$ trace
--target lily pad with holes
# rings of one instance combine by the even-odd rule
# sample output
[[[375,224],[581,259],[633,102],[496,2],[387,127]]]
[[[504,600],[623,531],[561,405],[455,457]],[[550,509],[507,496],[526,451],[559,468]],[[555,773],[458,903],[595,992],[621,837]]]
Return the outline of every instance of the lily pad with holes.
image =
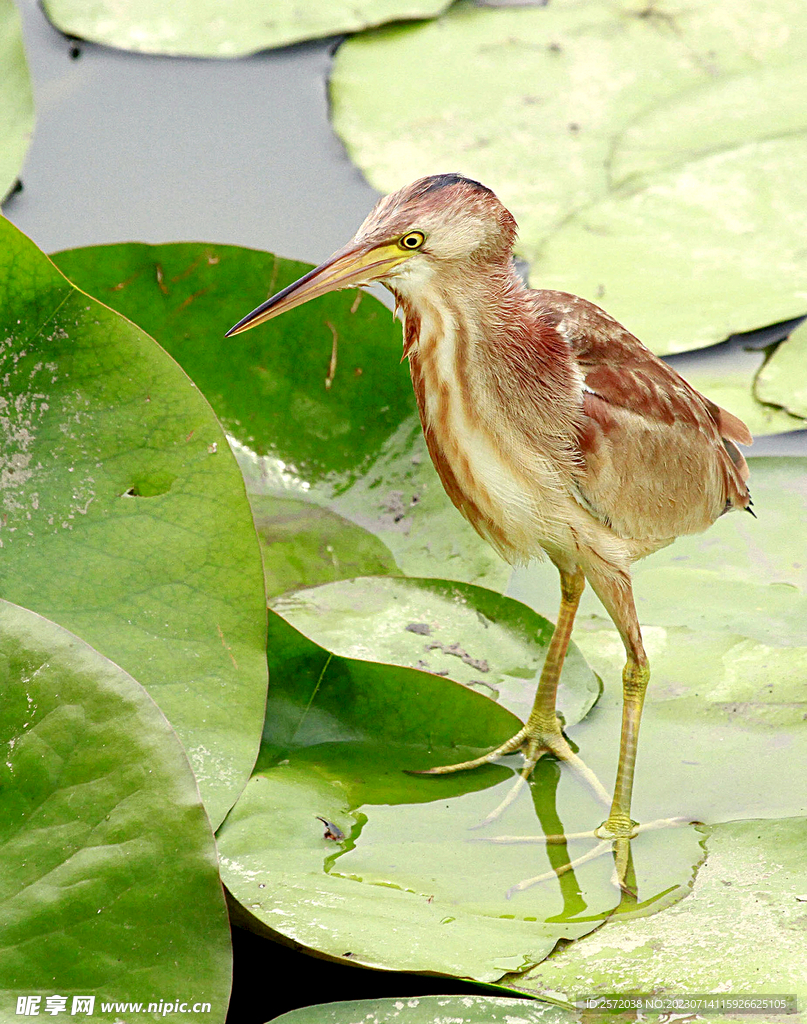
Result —
[[[374,186],[386,193],[423,174],[458,170],[491,186],[520,222],[519,253],[529,260],[533,285],[576,292],[602,305],[657,352],[681,351],[712,344],[731,334],[807,313],[805,234],[807,230],[807,110],[803,102],[807,48],[807,10],[799,0],[775,0],[762,11],[752,0],[722,0],[686,8],[672,0],[608,4],[582,0],[535,8],[485,9],[459,2],[437,22],[386,28],[350,39],[338,50],[331,82],[334,123],[352,158]],[[396,90],[380,87],[394,79]]]
[[[139,328],[70,284],[45,255],[7,221],[0,219],[0,377],[5,382],[0,402],[0,594],[59,622],[136,676],[158,702],[187,748],[210,818],[218,824],[234,801],[254,762],[265,704],[265,601],[259,550],[241,476],[221,429],[207,402],[174,361]]]
[[[394,999],[360,1000],[320,1004],[299,1008],[275,1018],[276,1024],[438,1024],[443,1021],[453,1024],[578,1024],[579,1015],[569,1008],[532,1001],[486,996],[455,996],[431,996]]]
[[[441,580],[380,577],[348,580],[309,589],[277,599],[271,605],[285,620],[319,644],[341,656],[408,666],[447,677],[496,700],[525,721],[529,714],[553,629],[552,623],[513,600],[478,587]],[[590,711],[600,694],[600,683],[574,645],[569,646],[558,693],[558,708],[567,727],[576,724]]]
[[[199,243],[179,243],[154,246],[132,243],[57,252],[53,260],[73,282],[134,321],[164,346],[206,395],[225,428],[240,465],[265,545],[281,538],[288,564],[278,566],[273,554],[267,562],[267,590],[273,596],[298,583],[312,584],[396,567],[408,576],[435,573],[490,586],[504,585],[509,569],[451,506],[432,467],[422,436],[408,370],[400,364],[401,334],[388,309],[371,296],[354,291],[331,294],[232,340],[223,334],[252,307],[311,268],[255,250]],[[328,544],[338,561],[347,559],[346,538],[353,551],[350,573],[334,567]],[[312,530],[324,540],[324,548],[312,552]],[[335,345],[335,371],[326,387]],[[319,518],[317,508],[336,515]],[[313,507],[306,515],[301,502]]]
[[[500,820],[478,827],[513,788],[513,766],[500,764],[450,776],[418,777],[408,771],[469,758],[513,734],[519,721],[495,703],[448,680],[406,668],[354,660],[330,654],[272,614],[268,650],[273,681],[261,754],[251,781],[217,834],[224,882],[239,906],[238,920],[259,931],[291,941],[327,958],[384,969],[447,974],[493,982],[508,972],[522,972],[545,957],[560,938],[573,938],[595,929],[614,912],[653,913],[685,896],[702,855],[701,835],[692,827],[648,832],[634,857],[638,894],[628,909],[611,880],[613,865],[608,855],[566,872],[569,860],[597,843],[546,846],[543,836],[597,825],[606,814],[583,784],[552,762],[542,763]],[[520,835],[524,843],[491,843],[501,833]]]
[[[0,0],[0,202],[4,199],[13,187],[19,175],[32,133],[34,121],[33,94],[23,44],[20,16],[12,0]]]
[[[784,341],[779,345],[757,375],[755,382],[755,395],[761,401],[770,403],[781,408],[786,414],[803,418],[794,429],[806,427],[807,413],[807,324],[802,324]]]
[[[167,8],[155,0],[138,0],[123,7],[108,0],[99,0],[90,6],[75,0],[46,0],[45,9],[49,19],[64,33],[118,48],[148,53],[210,57],[234,57],[314,39],[357,31],[386,22],[437,16],[448,4],[448,0],[332,0],[327,4],[314,0],[300,0],[292,5],[278,4],[273,0],[235,1],[224,8],[213,0],[200,3],[181,0]]]
[[[10,1020],[21,997],[29,1015],[53,1013],[70,1012],[75,995],[94,997],[93,1019],[120,1021],[120,1003],[190,995],[187,980],[193,977],[193,1000],[208,1004],[207,1020],[223,1023],[230,989],[231,953],[227,915],[218,873],[215,845],[192,772],[175,732],[145,690],[129,675],[69,632],[27,610],[0,600],[0,982],[4,1020]],[[191,1020],[193,1013],[177,1012],[178,1020]]]

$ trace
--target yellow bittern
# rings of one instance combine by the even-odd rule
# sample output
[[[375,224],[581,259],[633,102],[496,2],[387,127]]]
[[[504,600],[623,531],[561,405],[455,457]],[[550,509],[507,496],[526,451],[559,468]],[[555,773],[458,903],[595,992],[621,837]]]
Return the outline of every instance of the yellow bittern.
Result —
[[[753,443],[745,423],[700,394],[608,314],[591,302],[565,292],[527,289],[512,264],[516,221],[489,188],[456,173],[424,177],[380,200],[349,243],[320,266],[258,306],[227,333],[234,335],[332,290],[380,281],[392,292],[403,315],[404,345],[428,450],[449,498],[479,533],[510,563],[521,563],[545,553],[559,570],[562,599],[557,623],[528,721],[509,741],[475,760],[429,769],[433,775],[473,768],[506,754],[523,751],[525,779],[547,751],[587,772],[563,735],[555,709],[557,687],[581,593],[587,580],[617,627],[628,655],[623,674],[623,719],[617,776],[608,818],[594,833],[603,840],[627,840],[637,832],[630,810],[639,725],[649,672],[631,588],[630,564],[684,535],[704,530],[726,511],[750,508],[747,464],[735,443]]]

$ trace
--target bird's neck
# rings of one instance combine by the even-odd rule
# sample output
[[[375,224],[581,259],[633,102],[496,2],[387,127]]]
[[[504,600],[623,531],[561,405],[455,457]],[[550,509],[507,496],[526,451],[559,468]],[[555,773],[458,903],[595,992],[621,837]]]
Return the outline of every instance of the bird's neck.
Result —
[[[455,275],[449,270],[416,282],[405,281],[393,290],[404,321],[404,356],[408,358],[425,428],[432,427],[452,396],[488,424],[501,420],[502,409],[521,419],[545,418],[549,431],[571,429],[568,410],[579,402],[579,386],[568,344],[541,316],[510,260],[482,267],[470,278],[466,267]]]

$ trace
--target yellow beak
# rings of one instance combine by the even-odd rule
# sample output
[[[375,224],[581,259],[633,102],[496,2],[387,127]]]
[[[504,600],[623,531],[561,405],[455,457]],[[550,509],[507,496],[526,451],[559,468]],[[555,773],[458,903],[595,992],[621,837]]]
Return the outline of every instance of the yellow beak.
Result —
[[[262,303],[231,328],[225,336],[229,337],[247,330],[310,300],[335,290],[371,283],[383,277],[391,270],[410,257],[413,253],[402,250],[394,243],[372,248],[349,246],[335,254],[328,260]]]

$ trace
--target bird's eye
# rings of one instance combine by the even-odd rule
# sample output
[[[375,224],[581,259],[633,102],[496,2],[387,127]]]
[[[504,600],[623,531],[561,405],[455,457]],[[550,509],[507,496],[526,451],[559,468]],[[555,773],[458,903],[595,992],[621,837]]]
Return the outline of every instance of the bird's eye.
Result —
[[[404,235],[399,241],[399,246],[406,250],[415,250],[419,248],[425,240],[425,235],[419,231],[411,231]]]

